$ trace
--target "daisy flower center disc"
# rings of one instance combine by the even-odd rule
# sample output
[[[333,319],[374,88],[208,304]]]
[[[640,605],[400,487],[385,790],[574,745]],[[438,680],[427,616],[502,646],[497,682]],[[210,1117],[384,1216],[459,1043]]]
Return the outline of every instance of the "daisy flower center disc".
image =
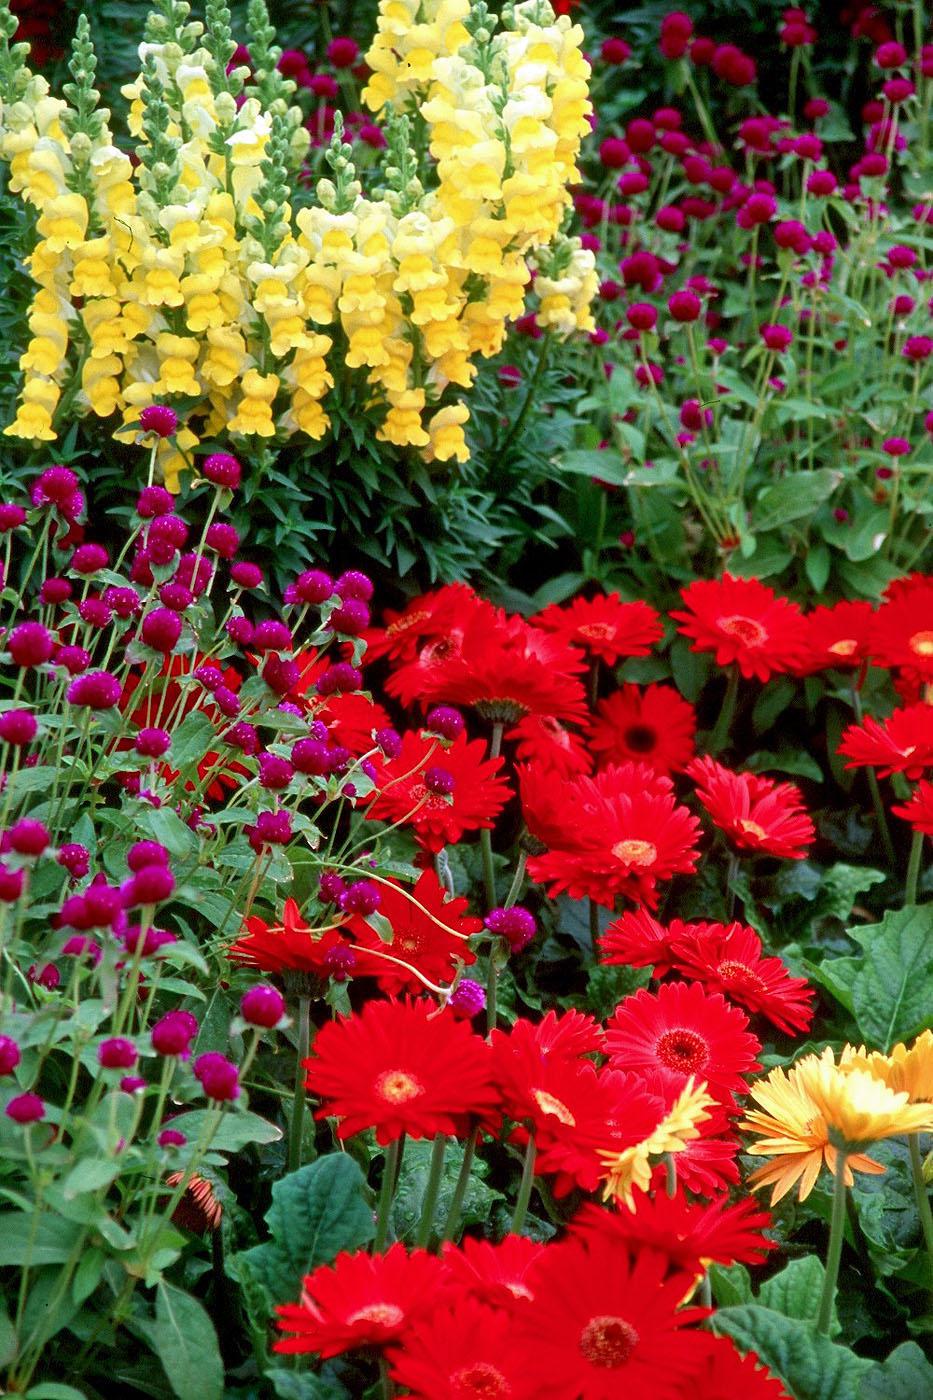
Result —
[[[385,630],[387,637],[395,637],[411,630],[429,618],[430,614],[424,611],[418,611],[402,619],[398,619],[388,625]]]
[[[909,647],[917,656],[933,656],[933,630],[924,630],[916,633],[911,636],[909,640]]]
[[[657,858],[657,847],[650,842],[638,839],[627,839],[616,843],[612,848],[612,853],[623,865],[639,867],[648,867],[654,864]]]
[[[404,1321],[404,1313],[400,1306],[386,1302],[370,1304],[347,1317],[346,1322],[348,1327],[363,1322],[387,1328],[396,1328]]]
[[[768,634],[765,628],[756,620],[740,615],[719,619],[719,626],[722,631],[729,635],[737,638],[748,646],[759,646],[768,640]]]
[[[632,751],[646,753],[654,749],[657,743],[657,733],[647,725],[636,724],[627,729],[624,736],[625,742]]]
[[[697,1033],[687,1028],[670,1029],[660,1036],[656,1045],[656,1054],[663,1063],[673,1070],[687,1074],[695,1073],[704,1067],[709,1057],[708,1047],[702,1037]]]
[[[858,646],[858,642],[854,639],[842,639],[830,645],[827,649],[831,654],[842,657],[848,657],[854,654]]]
[[[745,834],[756,838],[762,840],[767,838],[767,833],[761,825],[749,819],[740,819],[739,825]]]
[[[751,990],[766,991],[766,985],[762,979],[751,969],[746,965],[740,962],[732,960],[725,960],[718,965],[717,970],[722,982],[730,986]]]
[[[504,1375],[493,1364],[486,1362],[478,1362],[458,1370],[450,1376],[451,1396],[458,1400],[471,1400],[474,1396],[481,1400],[505,1400],[513,1394],[512,1387]]]
[[[582,1331],[579,1344],[581,1353],[590,1364],[608,1369],[620,1367],[628,1361],[639,1339],[637,1331],[624,1318],[608,1315],[602,1315],[591,1318]]]
[[[533,1096],[542,1112],[555,1117],[566,1126],[576,1126],[575,1118],[568,1108],[556,1097],[543,1090],[533,1090]]]
[[[385,1072],[376,1079],[376,1090],[387,1102],[395,1104],[404,1103],[416,1098],[424,1092],[423,1085],[412,1075],[405,1071],[399,1069]]]
[[[579,634],[591,640],[611,640],[615,634],[615,627],[609,623],[594,623],[581,624],[578,629]]]

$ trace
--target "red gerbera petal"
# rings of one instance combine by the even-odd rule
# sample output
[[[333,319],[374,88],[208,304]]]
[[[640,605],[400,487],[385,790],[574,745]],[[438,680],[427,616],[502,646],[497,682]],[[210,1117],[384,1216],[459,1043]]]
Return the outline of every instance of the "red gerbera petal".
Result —
[[[697,784],[697,796],[717,826],[741,849],[757,851],[788,859],[803,859],[815,836],[813,824],[803,807],[802,793],[792,783],[782,783],[751,773],[735,773],[707,755],[688,764],[687,773]]]
[[[509,796],[509,786],[499,774],[504,760],[485,757],[485,745],[482,740],[470,740],[463,734],[446,747],[425,734],[405,733],[399,754],[392,759],[375,761],[377,792],[367,810],[368,818],[411,826],[422,845],[432,852],[459,841],[466,832],[491,827]],[[447,796],[430,790],[424,785],[425,770],[431,767],[443,768],[452,780],[452,790]]]
[[[550,716],[526,715],[505,737],[517,743],[516,756],[520,762],[533,763],[564,778],[591,772],[592,762],[588,750],[579,735]]]
[[[689,1393],[696,1400],[791,1400],[789,1392],[785,1390],[782,1382],[767,1371],[754,1352],[741,1357],[733,1341],[727,1337],[716,1337],[705,1334],[707,1358],[690,1385]]]
[[[366,648],[363,661],[368,664],[384,656],[396,660],[412,660],[417,654],[420,644],[425,638],[446,636],[455,624],[462,625],[472,612],[487,609],[492,610],[491,605],[480,599],[467,584],[454,583],[415,598],[400,612],[386,611],[384,626],[364,633]]]
[[[933,577],[915,574],[888,587],[885,601],[878,611],[871,634],[869,648],[874,663],[890,667],[908,667],[920,673],[927,682],[933,681]]]
[[[914,830],[933,838],[933,781],[921,780],[908,801],[902,804],[893,805],[891,809],[894,814],[912,824]]]
[[[255,915],[244,919],[245,935],[237,939],[227,950],[227,956],[231,961],[256,968],[265,972],[302,971],[321,976],[328,976],[333,949],[347,945],[334,927],[319,931],[307,925],[301,918],[299,907],[293,899],[287,899],[284,904],[282,925],[270,925]]]
[[[718,665],[737,664],[743,676],[767,681],[770,675],[791,670],[806,656],[805,630],[800,608],[756,579],[737,578],[727,573],[720,580],[697,580],[683,589],[681,594],[687,611],[672,611],[671,617],[682,624],[678,630],[693,640],[692,651],[712,651]]]
[[[690,1077],[707,1082],[710,1092],[722,1098],[745,1089],[744,1075],[758,1068],[756,1059],[761,1043],[747,1030],[748,1018],[718,994],[709,994],[698,983],[673,983],[661,985],[654,994],[642,989],[624,1000],[607,1023],[606,1048],[612,1063],[628,1070],[656,1071],[681,1090]]]
[[[901,772],[911,779],[918,779],[928,767],[933,766],[933,705],[922,702],[896,709],[882,723],[868,715],[861,724],[850,725],[843,734],[838,752],[848,758],[847,768],[874,767],[882,777]]]
[[[507,1313],[494,1310],[469,1297],[464,1297],[451,1307],[434,1312],[407,1333],[401,1346],[394,1347],[390,1353],[392,1377],[420,1400],[532,1400],[526,1379],[526,1358],[511,1336],[511,1321]]]
[[[805,617],[805,637],[807,656],[799,668],[804,674],[826,669],[849,669],[861,665],[868,657],[869,639],[875,620],[875,611],[869,603],[844,601],[831,606],[817,607]]]
[[[783,1031],[790,1033],[807,1031],[812,1020],[814,994],[805,979],[792,977],[779,957],[763,957],[761,940],[752,929],[737,923],[726,926],[715,924],[694,927],[672,938],[671,959],[674,970],[714,991],[718,991],[750,1012],[763,1014]]]
[[[650,685],[643,690],[637,686],[628,684],[598,704],[597,715],[591,726],[591,744],[600,766],[630,761],[645,762],[663,774],[682,770],[694,755],[695,711],[670,685]]]
[[[497,1095],[491,1080],[491,1053],[488,1045],[464,1022],[426,1002],[373,1001],[364,1005],[362,1011],[326,1024],[318,1033],[311,1057],[303,1062],[307,1070],[307,1088],[324,1101],[316,1116],[339,1118],[338,1136],[345,1138],[372,1127],[383,1146],[405,1133],[419,1139],[443,1133],[456,1136],[470,1114],[484,1114],[497,1104]]]
[[[357,914],[350,919],[346,929],[354,938],[356,951],[355,976],[376,976],[381,988],[390,995],[403,991],[420,991],[423,984],[412,968],[433,984],[448,983],[455,973],[457,959],[468,965],[476,959],[466,939],[483,928],[482,920],[467,914],[467,900],[461,896],[450,900],[433,870],[425,870],[410,891],[396,882],[379,884],[381,899],[378,915],[391,925],[391,938],[383,939],[375,927]]]
[[[577,645],[611,665],[624,656],[647,656],[653,644],[663,637],[664,631],[658,612],[644,601],[623,602],[618,593],[588,598],[577,597],[567,606],[552,604],[532,619],[533,624],[550,632],[565,642]]]
[[[666,1256],[671,1268],[694,1274],[705,1271],[710,1261],[728,1265],[735,1263],[760,1264],[776,1244],[761,1233],[771,1225],[771,1216],[749,1198],[733,1204],[722,1198],[710,1204],[689,1201],[681,1189],[672,1198],[664,1190],[653,1195],[638,1193],[634,1211],[625,1207],[614,1210],[592,1204],[585,1204],[570,1224],[569,1234],[586,1239],[595,1234],[619,1241],[630,1248],[646,1247]]]
[[[459,1246],[449,1242],[443,1246],[443,1258],[453,1282],[486,1306],[513,1313],[520,1304],[532,1301],[535,1295],[535,1272],[546,1246],[525,1236],[508,1234],[497,1244],[465,1236]]]
[[[627,911],[607,927],[599,942],[600,960],[608,965],[621,965],[637,967],[653,966],[652,976],[659,979],[674,969],[673,946],[676,939],[694,934],[701,936],[705,931],[719,926],[703,922],[686,922],[675,919],[667,927],[661,924],[646,910],[642,908],[632,911]]]

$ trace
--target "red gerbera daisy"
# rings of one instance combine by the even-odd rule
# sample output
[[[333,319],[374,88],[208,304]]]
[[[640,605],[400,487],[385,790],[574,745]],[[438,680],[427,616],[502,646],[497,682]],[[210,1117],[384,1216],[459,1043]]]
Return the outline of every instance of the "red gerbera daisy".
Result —
[[[510,1313],[523,1304],[532,1301],[535,1295],[534,1278],[536,1267],[547,1247],[525,1236],[508,1234],[497,1245],[465,1235],[459,1246],[447,1241],[443,1248],[443,1258],[452,1282],[483,1304]]]
[[[634,1249],[640,1247],[650,1248],[667,1257],[670,1267],[693,1274],[705,1271],[711,1261],[727,1265],[738,1262],[759,1265],[776,1245],[761,1233],[771,1225],[771,1215],[750,1198],[731,1205],[725,1198],[709,1204],[689,1201],[679,1188],[673,1198],[664,1191],[651,1195],[638,1193],[635,1209],[610,1210],[590,1203],[584,1205],[570,1224],[569,1234],[586,1239],[594,1235],[603,1235]]]
[[[565,812],[570,810],[578,795],[572,779],[564,777],[538,761],[516,766],[522,815],[528,834],[543,848],[559,844],[566,833]]]
[[[682,770],[694,755],[696,719],[693,707],[668,685],[650,685],[643,690],[636,685],[626,684],[618,691],[599,702],[596,717],[591,724],[591,744],[600,766],[635,761],[645,762],[663,774]]]
[[[781,1381],[767,1371],[754,1352],[741,1357],[733,1341],[727,1337],[716,1337],[705,1334],[707,1353],[705,1361],[690,1384],[689,1393],[696,1400],[747,1400],[792,1400]]]
[[[328,697],[325,703],[316,710],[316,717],[327,725],[331,742],[341,745],[357,756],[371,751],[375,746],[373,732],[391,726],[391,718],[385,709],[364,692],[348,692]]]
[[[747,1031],[748,1018],[718,993],[710,994],[697,983],[662,984],[654,994],[642,989],[623,1001],[606,1024],[606,1048],[612,1064],[627,1070],[657,1071],[679,1091],[691,1077],[706,1082],[711,1093],[725,1098],[746,1088],[743,1076],[759,1068],[756,1057],[761,1047],[759,1041]]]
[[[401,1346],[394,1347],[390,1353],[392,1378],[421,1400],[532,1400],[526,1379],[527,1360],[511,1337],[511,1320],[507,1313],[494,1310],[468,1296],[452,1306],[423,1318],[407,1333]]]
[[[227,950],[227,956],[231,961],[256,968],[267,973],[290,971],[308,972],[320,976],[327,976],[331,968],[334,949],[347,946],[340,933],[332,926],[319,931],[306,924],[301,917],[299,906],[293,899],[287,899],[284,905],[281,925],[271,925],[255,915],[244,919],[245,935],[237,939]]]
[[[843,734],[838,752],[848,758],[847,768],[874,767],[882,777],[900,771],[913,780],[920,778],[926,768],[933,765],[933,706],[922,702],[894,710],[886,720],[881,722],[869,716],[860,724],[850,725]]]
[[[330,1265],[322,1266],[304,1278],[300,1303],[276,1306],[279,1329],[292,1334],[274,1342],[275,1352],[294,1353],[314,1352],[325,1359],[356,1348],[386,1345],[436,1306],[438,1291],[446,1272],[443,1263],[425,1250],[418,1249],[409,1254],[399,1242],[382,1254],[340,1252]]]
[[[723,666],[736,662],[743,677],[766,680],[773,674],[792,670],[806,655],[805,629],[800,608],[756,579],[737,578],[727,573],[720,580],[697,580],[680,591],[687,611],[673,611],[670,616],[683,625],[678,629],[693,640],[692,651],[712,651],[718,664]]]
[[[915,830],[933,838],[933,781],[921,780],[908,801],[902,804],[892,806],[892,812],[899,817],[910,822]]]
[[[383,656],[395,660],[412,660],[417,654],[421,642],[426,638],[446,636],[457,624],[462,627],[467,617],[475,610],[491,609],[491,605],[480,599],[468,584],[454,583],[415,598],[400,612],[386,611],[384,626],[363,633],[366,646],[364,661],[367,665]]]
[[[561,794],[562,802],[571,801],[563,813],[566,827],[547,854],[530,858],[527,868],[532,879],[549,884],[552,896],[566,890],[574,898],[588,897],[610,909],[620,894],[654,908],[657,902],[657,882],[679,873],[691,873],[696,869],[698,821],[676,801],[670,782],[642,763],[604,769],[593,778],[582,778],[566,784]]]
[[[526,715],[505,737],[517,743],[516,756],[519,761],[533,763],[564,778],[590,772],[593,763],[582,738],[550,716]]]
[[[602,1052],[604,1047],[604,1030],[593,1015],[572,1009],[559,1013],[551,1009],[535,1023],[522,1020],[516,1021],[512,1029],[512,1038],[526,1034],[543,1057],[561,1057],[567,1059],[576,1059],[585,1055]]]
[[[310,1058],[302,1062],[307,1070],[307,1088],[324,1101],[316,1116],[339,1118],[338,1137],[345,1138],[374,1127],[378,1143],[384,1146],[404,1133],[417,1138],[433,1137],[442,1132],[454,1136],[468,1114],[480,1114],[495,1107],[498,1098],[491,1080],[491,1053],[487,1044],[465,1022],[438,1010],[431,1002],[372,1001],[365,1004],[361,1011],[326,1024],[319,1032]]]
[[[459,645],[448,647],[442,655],[436,647],[429,661],[422,657],[396,670],[387,683],[387,690],[409,705],[417,701],[427,704],[439,702],[472,705],[490,721],[514,724],[525,714],[547,715],[561,719],[581,719],[586,713],[585,693],[577,675],[585,668],[581,654],[552,635],[518,617],[495,611],[491,617],[486,611],[467,620]]]
[[[679,1309],[678,1305],[694,1283],[688,1273],[667,1274],[667,1260],[653,1251],[627,1251],[614,1241],[596,1236],[584,1242],[572,1240],[549,1246],[541,1264],[535,1303],[512,1319],[510,1337],[526,1354],[530,1392],[541,1400],[629,1400],[683,1400],[686,1386],[705,1350],[701,1334],[682,1330],[707,1314],[700,1308]]]
[[[703,922],[685,922],[675,918],[667,927],[661,924],[646,910],[642,908],[632,911],[628,911],[607,927],[599,942],[600,960],[608,965],[621,965],[637,967],[652,966],[652,977],[660,979],[671,971],[675,965],[673,949],[676,940],[682,937],[701,936],[719,925]]]
[[[817,607],[806,616],[804,635],[807,653],[798,670],[806,674],[827,669],[848,669],[857,667],[867,660],[869,649],[869,637],[875,621],[875,611],[869,603],[844,601],[831,606]]]
[[[722,830],[738,848],[765,853],[785,859],[804,859],[815,836],[814,825],[804,809],[802,794],[793,783],[782,783],[751,773],[736,773],[708,756],[692,760],[686,771],[697,784],[697,796],[718,828]]]
[[[933,577],[915,574],[888,587],[885,601],[878,611],[870,640],[870,651],[874,663],[888,667],[908,667],[920,673],[927,682],[933,681]]]
[[[714,991],[718,991],[750,1012],[763,1014],[780,1029],[791,1034],[808,1030],[813,1016],[813,993],[805,979],[792,977],[779,957],[763,957],[761,940],[751,928],[735,922],[727,926],[716,924],[695,927],[672,938],[671,957],[674,970]]]
[[[623,602],[618,593],[588,598],[578,597],[568,605],[551,604],[531,620],[535,625],[551,632],[565,642],[577,645],[611,665],[623,657],[648,655],[654,643],[663,637],[664,629],[656,610],[643,601]]]
[[[406,990],[421,991],[423,978],[434,984],[449,982],[455,973],[457,959],[468,965],[476,960],[466,939],[483,929],[482,920],[467,914],[468,901],[462,897],[447,899],[434,870],[424,870],[411,890],[395,882],[379,884],[381,901],[377,915],[391,925],[391,937],[383,938],[374,926],[358,915],[352,916],[346,928],[355,940],[356,956],[354,975],[376,975],[381,988],[390,995]]]
[[[423,846],[434,853],[460,840],[465,832],[492,827],[511,792],[505,780],[498,776],[504,762],[500,757],[486,758],[483,740],[470,740],[462,733],[447,747],[425,734],[405,733],[399,754],[390,760],[375,760],[377,791],[366,812],[370,819],[410,825]],[[436,778],[439,771],[445,777],[428,786],[425,780],[430,773]]]

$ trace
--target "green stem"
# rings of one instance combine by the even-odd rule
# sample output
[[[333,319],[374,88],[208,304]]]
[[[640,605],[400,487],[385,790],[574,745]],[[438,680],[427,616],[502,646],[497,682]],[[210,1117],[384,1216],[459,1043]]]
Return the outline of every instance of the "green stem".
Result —
[[[924,835],[920,830],[914,830],[911,844],[905,886],[905,906],[916,904],[921,864]]]
[[[534,1136],[530,1134],[526,1148],[521,1179],[511,1225],[511,1233],[519,1235],[522,1231],[526,1217],[535,1175],[536,1149],[536,1144]]]
[[[483,828],[480,832],[480,843],[482,859],[485,896],[488,910],[494,908],[496,903],[495,876],[490,828]]]
[[[821,1334],[828,1337],[831,1324],[844,1236],[846,1205],[846,1187],[845,1178],[847,1157],[845,1152],[837,1150],[829,1241],[827,1252],[825,1274],[817,1323],[817,1330]]]
[[[875,769],[868,766],[866,773],[879,834],[889,863],[893,866],[896,859],[893,843]],[[857,723],[862,724],[863,712],[860,693],[857,686],[853,681],[851,692],[853,707]]]
[[[511,427],[496,450],[496,456],[501,460],[507,449],[520,434],[537,397],[538,386],[546,365],[551,345],[551,335],[546,332],[542,338],[536,365],[528,382],[528,388],[521,408]]]
[[[295,1172],[301,1166],[301,1151],[306,1093],[305,1080],[306,1073],[302,1062],[308,1056],[310,1045],[310,998],[303,996],[299,998],[298,1017],[298,1038],[293,1105],[290,1127],[288,1150],[288,1172]]]
[[[592,899],[588,899],[588,912],[589,930],[593,951],[596,952],[600,935],[599,905]]]
[[[385,1357],[381,1356],[379,1360],[380,1384],[380,1388],[382,1400],[394,1400],[396,1393],[394,1385],[389,1371],[388,1364]],[[326,5],[320,8],[326,9]]]
[[[527,861],[527,853],[522,851],[519,856],[518,864],[503,907],[511,908],[518,899],[524,880]]]
[[[732,666],[729,672],[726,690],[724,695],[720,712],[710,738],[708,747],[710,752],[716,756],[724,746],[735,715],[739,683],[739,671],[737,666]]]
[[[459,1226],[463,1205],[470,1180],[478,1137],[478,1130],[472,1130],[467,1138],[464,1148],[464,1152],[442,1238],[448,1240],[453,1239]]]
[[[377,1211],[377,1220],[373,1246],[373,1253],[382,1252],[385,1248],[388,1236],[389,1223],[396,1182],[398,1176],[402,1149],[402,1139],[398,1138],[389,1144],[384,1159],[382,1180]]]
[[[433,1144],[428,1178],[422,1202],[422,1212],[415,1240],[416,1247],[426,1247],[431,1237],[438,1198],[442,1180],[447,1140],[445,1134],[437,1134]]]
[[[911,1169],[915,1198],[931,1270],[933,1274],[933,1210],[931,1210],[930,1197],[924,1177],[918,1134],[910,1133],[908,1139]]]

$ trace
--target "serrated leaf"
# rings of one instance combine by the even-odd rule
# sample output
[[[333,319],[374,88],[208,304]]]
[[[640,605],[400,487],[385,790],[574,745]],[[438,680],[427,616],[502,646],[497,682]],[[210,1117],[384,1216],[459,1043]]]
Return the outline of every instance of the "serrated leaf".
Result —
[[[795,472],[765,489],[759,496],[752,510],[751,529],[758,532],[772,530],[795,520],[811,515],[825,502],[841,479],[840,472],[827,468],[822,468],[812,472]]]
[[[853,1012],[861,1034],[869,1044],[886,1051],[896,1042],[915,1035],[933,1024],[933,903],[886,912],[879,924],[850,928],[848,935],[864,949],[864,962],[852,985]]]
[[[933,1394],[933,1367],[917,1344],[913,1341],[902,1343],[883,1362],[877,1363],[862,1380],[857,1400],[928,1400]]]
[[[721,1309],[714,1314],[711,1324],[716,1332],[732,1337],[741,1351],[754,1351],[765,1366],[783,1381],[794,1400],[852,1400],[858,1393],[861,1380],[874,1364],[816,1332],[812,1326],[798,1319],[788,1318],[759,1305],[752,1304]]]
[[[224,1371],[214,1325],[201,1303],[190,1294],[162,1280],[157,1285],[155,1320],[152,1330],[153,1348],[160,1360],[173,1391],[179,1400],[222,1400],[224,1388]]]
[[[421,1217],[421,1208],[429,1174],[432,1145],[431,1141],[408,1141],[405,1146],[400,1177],[392,1212],[392,1219],[397,1239],[410,1239],[416,1229]],[[461,1213],[463,1226],[487,1221],[495,1202],[504,1198],[501,1193],[489,1187],[483,1178],[488,1171],[488,1165],[477,1157],[474,1162]],[[433,1225],[434,1232],[439,1234],[448,1216],[456,1182],[463,1159],[464,1149],[458,1142],[448,1143]]]
[[[282,1131],[278,1126],[252,1112],[244,1111],[225,1114],[211,1140],[210,1150],[236,1152],[251,1143],[266,1144],[280,1140],[283,1136]],[[208,1119],[212,1116],[211,1110],[194,1110],[183,1115],[184,1131],[190,1142],[197,1141]]]
[[[825,1269],[821,1260],[814,1254],[791,1261],[778,1273],[764,1283],[759,1291],[758,1300],[761,1304],[787,1317],[810,1321],[817,1316],[825,1277]],[[833,1333],[839,1330],[838,1318],[834,1316]]]

